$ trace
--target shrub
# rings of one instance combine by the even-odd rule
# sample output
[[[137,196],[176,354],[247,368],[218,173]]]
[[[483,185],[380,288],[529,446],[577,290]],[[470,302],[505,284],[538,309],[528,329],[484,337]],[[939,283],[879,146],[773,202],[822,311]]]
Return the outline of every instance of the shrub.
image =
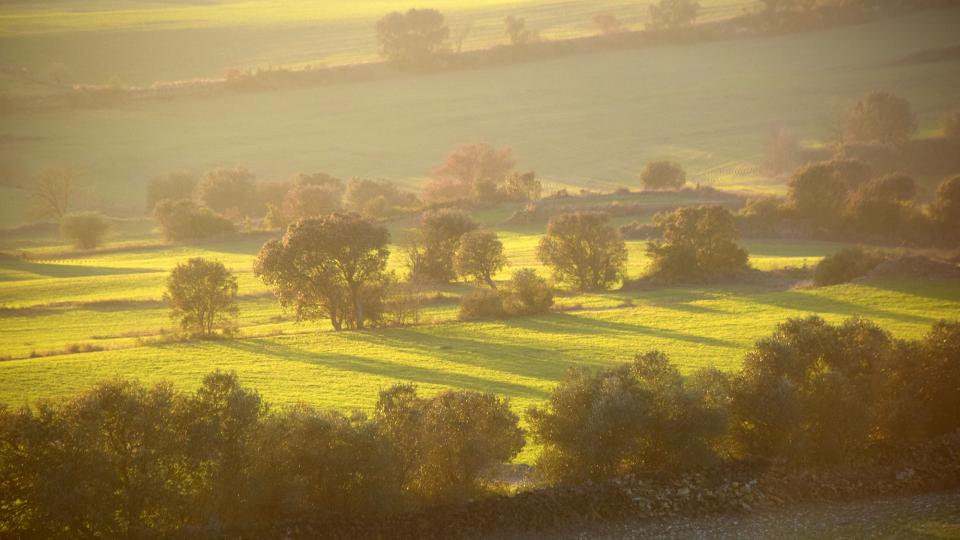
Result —
[[[818,286],[825,286],[845,283],[866,275],[883,261],[885,257],[879,253],[866,251],[858,247],[844,249],[834,254],[824,257],[817,265],[814,272],[814,284]]]
[[[727,276],[748,269],[748,257],[746,251],[737,244],[738,233],[733,215],[721,206],[682,207],[669,214],[658,214],[654,219],[656,224],[663,232],[663,241],[652,241],[647,243],[647,252],[652,258],[650,275],[669,282]]]
[[[548,312],[553,304],[553,291],[545,279],[541,277],[532,269],[521,269],[514,272],[511,279],[506,285],[501,293],[504,313],[511,315],[530,315]]]
[[[679,372],[661,352],[651,352],[636,357],[633,363],[592,374],[584,368],[571,369],[549,396],[545,408],[528,408],[527,416],[533,440],[544,447],[537,461],[538,472],[551,481],[575,481],[607,479],[630,472],[671,472],[694,469],[711,464],[716,458],[711,446],[712,439],[723,433],[723,416],[707,407],[702,395],[687,388]]]
[[[191,258],[187,262],[178,264],[172,271],[167,281],[167,291],[164,295],[164,300],[170,306],[172,318],[177,319],[183,329],[205,336],[212,335],[217,326],[224,327],[238,312],[236,300],[238,287],[236,278],[222,263],[201,258]]]
[[[558,215],[549,220],[545,236],[539,242],[537,254],[540,261],[553,268],[555,277],[560,283],[565,281],[581,291],[606,289],[623,278],[628,254],[623,239],[618,230],[611,225],[609,215],[601,212],[576,212]]]
[[[236,232],[236,227],[230,221],[215,214],[209,209],[201,206],[190,200],[172,200],[166,199],[159,202],[154,209],[154,217],[161,229],[161,233],[166,240],[173,241],[193,241],[206,239]]]
[[[505,314],[503,300],[498,291],[490,289],[479,289],[463,297],[460,303],[458,318],[463,321],[502,318]]]
[[[678,189],[683,186],[686,181],[686,173],[680,165],[671,161],[654,161],[646,164],[640,176],[641,183],[644,189],[651,190]]]
[[[110,228],[110,224],[105,217],[98,213],[88,212],[87,213],[67,214],[60,223],[61,238],[70,242],[78,249],[94,249],[102,243],[104,237]]]

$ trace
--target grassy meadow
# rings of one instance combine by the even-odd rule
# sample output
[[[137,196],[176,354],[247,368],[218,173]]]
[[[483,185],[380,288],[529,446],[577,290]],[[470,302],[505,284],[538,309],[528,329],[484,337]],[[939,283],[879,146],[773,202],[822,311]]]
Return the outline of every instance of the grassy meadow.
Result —
[[[520,168],[535,170],[551,188],[566,186],[598,188],[637,184],[636,175],[646,161],[666,157],[685,165],[693,181],[740,189],[778,192],[783,184],[759,174],[765,137],[775,126],[786,126],[806,141],[824,141],[834,120],[855,98],[871,90],[885,89],[909,99],[918,115],[922,135],[938,132],[941,113],[955,106],[960,90],[960,74],[951,63],[891,65],[912,52],[955,45],[960,9],[948,9],[825,31],[657,48],[602,52],[478,70],[392,78],[368,83],[307,87],[206,98],[143,102],[110,108],[1,113],[0,164],[8,173],[0,191],[0,227],[15,224],[25,216],[24,178],[47,166],[67,166],[77,170],[89,204],[130,216],[142,212],[144,185],[153,176],[179,170],[205,171],[221,165],[245,165],[264,179],[284,178],[302,171],[325,171],[340,177],[386,177],[415,189],[457,145],[478,140],[513,148]]]

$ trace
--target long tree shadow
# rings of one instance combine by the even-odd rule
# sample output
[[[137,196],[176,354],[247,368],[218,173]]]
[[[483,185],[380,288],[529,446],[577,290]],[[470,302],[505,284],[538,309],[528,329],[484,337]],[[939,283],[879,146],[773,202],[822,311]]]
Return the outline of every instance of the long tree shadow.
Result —
[[[285,360],[323,366],[341,370],[380,376],[417,383],[433,384],[478,391],[491,392],[512,397],[540,399],[546,396],[544,391],[519,384],[484,378],[414,365],[340,353],[321,353],[295,348],[279,342],[263,338],[223,342],[223,346],[250,354],[274,357]]]
[[[932,299],[960,303],[960,279],[941,278],[943,279],[891,280],[873,281],[868,284],[864,283],[859,285],[863,287],[912,295]]]
[[[520,328],[542,333],[595,335],[599,333],[611,333],[635,335],[643,335],[656,338],[673,340],[720,347],[739,348],[739,344],[725,340],[704,336],[676,331],[664,328],[657,328],[638,324],[617,322],[585,316],[578,316],[563,313],[540,317],[509,319],[506,324]]]
[[[749,298],[752,302],[784,309],[803,311],[811,313],[828,313],[869,318],[885,318],[910,323],[931,324],[937,320],[935,318],[896,312],[888,310],[821,296],[805,294],[795,291],[784,291],[770,294],[750,296]]]
[[[86,277],[114,275],[123,275],[149,273],[156,273],[157,269],[145,268],[116,268],[112,267],[43,263],[18,259],[0,261],[0,269],[7,269],[32,274],[37,277],[6,276],[0,275],[0,281],[20,281],[32,279],[39,277],[57,278]]]

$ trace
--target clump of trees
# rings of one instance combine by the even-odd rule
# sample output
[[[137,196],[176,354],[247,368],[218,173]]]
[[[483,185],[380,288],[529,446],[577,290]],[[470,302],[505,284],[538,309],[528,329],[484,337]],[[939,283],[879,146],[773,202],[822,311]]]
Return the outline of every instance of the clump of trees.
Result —
[[[389,234],[385,227],[355,213],[334,213],[324,217],[300,220],[289,227],[281,240],[270,240],[261,248],[254,265],[254,273],[273,289],[282,307],[294,309],[298,320],[328,319],[335,330],[346,328],[363,329],[368,321],[377,323],[382,313],[384,300]]]
[[[376,25],[376,35],[381,56],[403,69],[420,69],[435,66],[447,51],[450,32],[444,17],[437,9],[411,9],[405,12],[392,12],[380,19]]]
[[[527,268],[515,271],[510,280],[499,289],[479,289],[461,299],[458,319],[463,320],[471,320],[492,319],[513,316],[533,315],[547,312],[553,305],[553,291],[549,284],[532,269]]]
[[[525,18],[510,15],[504,19],[505,34],[513,47],[522,47],[540,41],[540,36],[538,31],[527,27]]]
[[[700,4],[695,0],[659,0],[659,2],[650,4],[648,9],[649,19],[646,27],[650,30],[674,30],[686,27],[692,25],[697,18],[700,8]]]
[[[389,217],[417,208],[420,203],[414,194],[400,190],[396,184],[386,180],[375,180],[355,178],[348,182],[343,199],[344,206],[348,209],[369,217],[376,217],[380,218]]]
[[[823,258],[817,265],[814,272],[814,284],[818,286],[825,286],[845,283],[866,275],[884,261],[886,257],[880,252],[868,251],[858,247],[850,247],[839,251]]]
[[[177,172],[152,178],[147,186],[147,190],[146,207],[148,212],[152,212],[158,203],[162,200],[167,199],[174,200],[189,199],[193,198],[199,181],[195,174],[184,172]]]
[[[843,125],[843,141],[899,145],[907,141],[917,129],[917,120],[907,100],[887,92],[877,91],[868,94],[858,100],[848,112]]]
[[[661,280],[672,282],[729,276],[748,269],[748,254],[737,242],[739,235],[734,217],[727,209],[720,206],[682,207],[670,213],[659,213],[654,218],[655,225],[660,229],[663,240],[647,242],[647,253],[652,259],[650,275]]]
[[[414,234],[413,243],[407,253],[411,279],[418,282],[435,283],[448,283],[458,277],[454,264],[454,258],[463,236],[478,229],[477,223],[465,212],[457,210],[426,211],[422,216],[418,227]],[[487,247],[492,249],[496,246],[488,243]],[[479,242],[473,246],[479,247]]]
[[[679,189],[686,183],[686,173],[680,165],[671,161],[654,161],[646,164],[640,175],[641,184],[645,190],[660,190]]]
[[[218,215],[208,208],[199,205],[194,201],[185,199],[177,200],[163,199],[154,208],[153,215],[160,228],[162,236],[168,241],[194,241],[212,238],[236,232],[236,227],[231,221]]]
[[[262,205],[256,200],[256,177],[251,171],[243,167],[224,168],[213,169],[204,175],[197,187],[197,199],[207,207],[219,214],[228,216],[235,219],[250,217],[256,214]]]
[[[608,214],[600,212],[576,212],[558,215],[549,220],[545,236],[540,241],[537,252],[539,260],[552,268],[557,282],[569,284],[579,291],[602,290],[607,289],[624,278],[628,254],[625,243],[618,229],[612,225]]]
[[[0,476],[5,482],[0,494],[0,529],[30,537],[53,538],[85,536],[122,538],[198,536],[209,537],[256,535],[280,522],[315,520],[324,524],[379,518],[432,505],[459,501],[486,493],[486,475],[493,466],[510,461],[524,444],[523,434],[507,400],[492,395],[466,391],[448,391],[431,398],[420,398],[413,386],[401,385],[382,392],[374,416],[319,410],[304,405],[274,410],[255,392],[242,386],[234,373],[213,372],[205,377],[196,392],[179,392],[166,382],[148,387],[136,382],[121,380],[101,383],[69,400],[13,409],[0,408]]]
[[[172,318],[178,322],[182,329],[196,335],[207,337],[212,336],[217,328],[221,328],[226,335],[232,332],[233,322],[238,313],[237,299],[238,285],[236,277],[221,262],[208,260],[201,258],[192,258],[185,262],[178,264],[171,272],[167,280],[167,289],[163,297],[170,309]]]
[[[423,192],[424,201],[431,203],[464,202],[464,201],[482,204],[494,204],[508,200],[531,201],[539,198],[542,187],[534,172],[520,173],[514,171],[515,161],[509,148],[497,149],[488,144],[479,143],[461,146],[447,157],[446,161],[432,173],[432,179],[425,186]]]
[[[960,382],[960,323],[938,322],[922,340],[899,341],[869,321],[854,318],[835,326],[816,316],[785,321],[770,337],[760,340],[746,356],[742,368],[733,374],[705,368],[684,379],[661,352],[652,352],[636,357],[633,363],[596,372],[581,368],[571,370],[548,398],[547,405],[526,411],[532,439],[543,445],[537,470],[553,483],[608,479],[628,473],[667,473],[696,470],[724,459],[762,459],[783,461],[789,464],[821,466],[853,463],[956,431],[960,426],[960,417],[953,413],[960,405],[960,397],[955,390]]]
[[[325,215],[341,209],[344,190],[342,180],[324,173],[316,173],[314,174],[301,174],[296,177],[282,199],[281,208],[283,223],[293,223],[300,219]]]
[[[93,249],[99,246],[110,228],[110,223],[103,215],[93,212],[86,212],[65,215],[60,222],[60,236],[78,249]]]

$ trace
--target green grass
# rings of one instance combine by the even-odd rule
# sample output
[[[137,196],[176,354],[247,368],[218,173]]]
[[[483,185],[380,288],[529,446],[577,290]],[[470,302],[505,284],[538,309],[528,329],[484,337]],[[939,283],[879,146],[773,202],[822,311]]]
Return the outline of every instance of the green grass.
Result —
[[[556,303],[576,310],[534,317],[477,323],[457,323],[454,302],[429,303],[423,315],[424,324],[416,327],[335,333],[324,323],[297,323],[285,316],[250,269],[262,236],[230,242],[192,246],[165,246],[44,261],[0,260],[0,305],[20,307],[0,312],[0,355],[19,358],[0,362],[0,403],[19,405],[41,397],[65,397],[103,378],[134,377],[149,381],[168,379],[184,389],[195,387],[202,375],[214,369],[236,370],[246,384],[259,390],[270,402],[283,405],[302,401],[325,407],[371,409],[378,391],[398,381],[416,382],[427,394],[449,387],[495,392],[510,397],[517,411],[541,402],[566,369],[575,365],[598,367],[628,361],[636,353],[651,349],[664,349],[684,372],[707,365],[733,370],[754,341],[770,333],[783,319],[817,312],[833,322],[856,315],[871,318],[900,337],[920,337],[934,321],[960,314],[960,282],[892,283],[786,290],[754,285],[679,288],[647,291],[617,291],[587,295],[563,293]],[[168,270],[179,261],[195,255],[219,259],[236,271],[240,282],[240,337],[236,340],[160,343],[172,324],[160,300]],[[841,245],[823,242],[747,241],[754,266],[768,268],[812,264]],[[539,236],[532,232],[501,232],[512,267],[533,266],[546,274],[533,255]],[[88,344],[107,351],[28,358],[31,353],[44,354],[63,350],[71,344]],[[631,242],[630,274],[638,277],[646,266],[641,242]],[[469,291],[471,286],[460,284],[442,288],[443,293],[455,296]],[[403,265],[401,250],[394,246],[391,267]],[[529,461],[535,449],[530,448],[522,458]],[[34,248],[35,253],[49,252],[51,248]]]
[[[646,161],[663,158],[678,160],[687,168],[691,181],[764,191],[781,190],[782,183],[765,178],[758,171],[765,136],[776,125],[786,125],[805,140],[824,140],[830,124],[856,97],[881,87],[910,99],[924,130],[937,130],[941,114],[960,96],[960,73],[949,63],[892,66],[887,63],[919,50],[953,45],[960,10],[952,9],[820,32],[581,55],[487,69],[228,96],[148,102],[114,108],[2,114],[0,163],[30,173],[47,166],[71,166],[81,172],[80,184],[97,203],[117,211],[142,212],[145,182],[155,175],[183,169],[201,172],[220,165],[244,164],[264,179],[284,178],[303,171],[325,170],[340,177],[386,177],[415,189],[450,150],[463,143],[481,141],[513,147],[520,168],[536,170],[551,190],[561,185],[606,189],[620,185],[638,186],[636,175]],[[0,225],[20,222],[27,206],[23,190],[0,186]],[[177,57],[189,63],[194,54],[182,50]]]

